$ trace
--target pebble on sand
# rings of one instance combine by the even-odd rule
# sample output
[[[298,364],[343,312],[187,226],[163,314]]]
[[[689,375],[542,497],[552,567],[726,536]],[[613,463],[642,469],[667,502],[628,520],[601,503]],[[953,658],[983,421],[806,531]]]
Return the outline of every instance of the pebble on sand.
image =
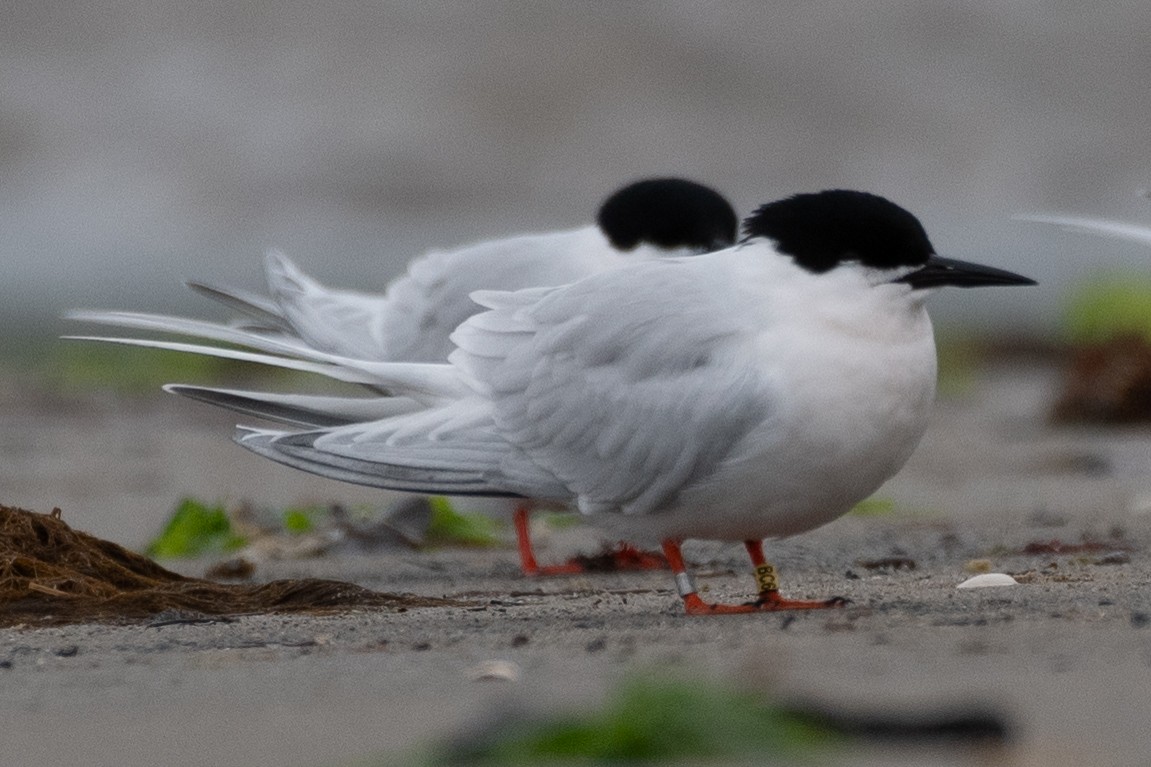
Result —
[[[957,588],[963,589],[1018,585],[1018,582],[1010,575],[1003,573],[986,573],[974,576],[958,584]]]

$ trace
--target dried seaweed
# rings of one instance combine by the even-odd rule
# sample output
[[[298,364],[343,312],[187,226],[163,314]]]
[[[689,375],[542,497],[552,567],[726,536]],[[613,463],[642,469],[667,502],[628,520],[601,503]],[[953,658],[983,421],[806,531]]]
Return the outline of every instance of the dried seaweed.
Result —
[[[285,612],[328,612],[353,608],[404,610],[413,607],[460,606],[465,603],[450,600],[373,591],[347,582],[317,579],[278,580],[262,584],[225,584],[182,576],[114,543],[72,529],[62,520],[59,508],[47,515],[0,505],[0,627],[16,625],[54,625],[85,622],[126,622],[143,620],[165,611],[174,610],[214,616]]]

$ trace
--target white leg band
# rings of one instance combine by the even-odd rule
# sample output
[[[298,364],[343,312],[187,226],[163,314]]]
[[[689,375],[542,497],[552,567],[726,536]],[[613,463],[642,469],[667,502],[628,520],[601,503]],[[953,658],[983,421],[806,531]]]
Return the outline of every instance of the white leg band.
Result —
[[[680,597],[685,597],[696,592],[694,580],[691,574],[687,572],[680,572],[675,574],[675,580],[677,591]]]

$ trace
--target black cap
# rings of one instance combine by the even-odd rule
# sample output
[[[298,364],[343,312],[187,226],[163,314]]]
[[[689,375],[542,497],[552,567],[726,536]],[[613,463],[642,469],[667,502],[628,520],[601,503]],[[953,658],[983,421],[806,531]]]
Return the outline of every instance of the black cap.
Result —
[[[731,246],[737,237],[738,219],[732,207],[719,193],[704,185],[681,178],[654,178],[629,184],[611,195],[602,205],[597,216],[597,223],[613,245],[620,250],[630,250],[641,244],[651,244],[666,249],[691,248],[699,252],[708,252]]]

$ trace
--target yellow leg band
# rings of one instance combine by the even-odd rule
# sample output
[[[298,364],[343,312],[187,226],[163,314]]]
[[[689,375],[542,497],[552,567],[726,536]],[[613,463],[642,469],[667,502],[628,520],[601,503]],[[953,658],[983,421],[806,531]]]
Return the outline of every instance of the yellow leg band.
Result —
[[[773,565],[766,563],[755,568],[755,579],[759,592],[772,591],[778,591],[779,588],[776,569]]]

